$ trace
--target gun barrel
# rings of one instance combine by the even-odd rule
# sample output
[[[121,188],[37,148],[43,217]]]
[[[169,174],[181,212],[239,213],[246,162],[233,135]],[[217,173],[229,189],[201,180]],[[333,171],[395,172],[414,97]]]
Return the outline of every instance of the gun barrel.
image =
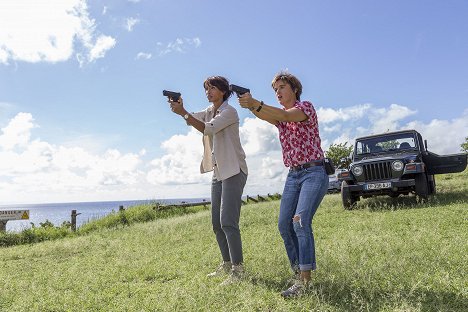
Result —
[[[247,88],[246,88],[232,84],[231,83],[230,88],[229,86],[230,90],[236,93],[238,97],[243,94],[251,91]]]
[[[163,96],[167,96],[170,99],[174,101],[178,101],[181,95],[181,93],[177,92],[170,91],[166,90],[163,90]]]

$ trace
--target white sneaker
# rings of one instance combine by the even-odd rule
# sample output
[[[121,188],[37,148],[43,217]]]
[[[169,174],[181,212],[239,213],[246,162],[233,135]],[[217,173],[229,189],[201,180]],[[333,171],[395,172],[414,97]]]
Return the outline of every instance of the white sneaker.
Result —
[[[304,292],[306,288],[303,282],[301,281],[296,281],[293,285],[286,290],[281,292],[281,296],[284,298],[290,298],[297,297],[301,296]]]
[[[242,264],[238,264],[240,265],[232,265],[232,268],[228,278],[219,285],[221,286],[226,286],[235,283],[239,282],[242,279],[244,272]]]
[[[227,262],[222,262],[214,272],[207,274],[207,277],[214,277],[223,275],[227,274],[231,271],[232,267],[232,265],[230,261],[225,261]]]

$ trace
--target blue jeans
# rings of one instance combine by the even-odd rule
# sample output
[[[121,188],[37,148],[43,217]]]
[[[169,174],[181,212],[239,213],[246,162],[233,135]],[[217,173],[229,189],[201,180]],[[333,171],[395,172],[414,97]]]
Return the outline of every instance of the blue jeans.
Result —
[[[323,166],[316,166],[296,171],[289,170],[281,200],[278,224],[279,231],[282,236],[291,267],[295,271],[299,270],[303,271],[316,270],[315,246],[314,237],[312,229],[312,220],[316,211],[328,189],[328,177]]]

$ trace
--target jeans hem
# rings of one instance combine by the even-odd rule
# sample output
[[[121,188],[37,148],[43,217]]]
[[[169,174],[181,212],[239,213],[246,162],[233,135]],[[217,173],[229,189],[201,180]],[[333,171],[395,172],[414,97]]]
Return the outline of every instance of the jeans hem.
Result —
[[[309,264],[301,265],[300,263],[299,267],[300,271],[312,271],[316,269],[316,265],[314,264]]]

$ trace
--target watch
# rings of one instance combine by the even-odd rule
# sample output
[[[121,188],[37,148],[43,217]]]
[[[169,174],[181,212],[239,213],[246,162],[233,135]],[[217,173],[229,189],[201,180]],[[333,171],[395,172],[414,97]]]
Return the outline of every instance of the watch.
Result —
[[[188,120],[189,116],[189,114],[187,113],[182,117],[186,120]]]

